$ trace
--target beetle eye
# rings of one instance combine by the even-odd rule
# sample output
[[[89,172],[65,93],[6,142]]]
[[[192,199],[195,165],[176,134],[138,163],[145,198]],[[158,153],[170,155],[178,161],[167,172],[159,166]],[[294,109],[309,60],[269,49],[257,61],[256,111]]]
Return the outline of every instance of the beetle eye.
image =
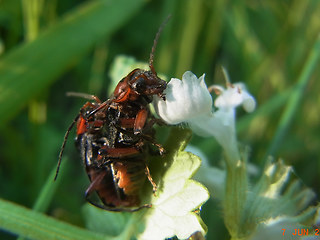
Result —
[[[146,87],[145,79],[141,77],[139,78],[134,82],[132,83],[131,88],[135,91],[139,93],[143,93],[145,91]]]

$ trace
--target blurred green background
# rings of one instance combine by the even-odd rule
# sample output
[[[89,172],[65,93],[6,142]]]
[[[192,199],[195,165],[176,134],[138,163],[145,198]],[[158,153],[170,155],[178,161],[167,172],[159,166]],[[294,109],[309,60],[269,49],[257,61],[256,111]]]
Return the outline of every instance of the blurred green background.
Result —
[[[297,175],[301,178],[303,183],[311,187],[319,194],[320,155],[319,86],[320,69],[316,59],[309,61],[320,29],[320,2],[316,0],[271,0],[267,1],[181,0],[148,1],[140,0],[79,1],[73,0],[1,0],[0,5],[0,160],[0,197],[30,208],[38,201],[39,210],[82,227],[84,223],[80,209],[84,202],[83,193],[89,183],[72,140],[72,133],[66,148],[63,168],[56,183],[51,183],[50,175],[55,169],[64,133],[86,100],[66,97],[65,93],[69,91],[94,94],[105,100],[108,96],[110,79],[109,74],[110,66],[117,55],[123,54],[134,57],[140,61],[148,61],[154,37],[161,23],[168,15],[172,15],[159,40],[154,63],[157,71],[167,76],[180,78],[185,71],[190,70],[199,76],[206,72],[206,84],[224,84],[220,71],[220,65],[226,67],[233,82],[244,82],[258,102],[257,112],[249,115],[238,110],[239,141],[251,148],[250,161],[261,168],[267,155],[271,154],[294,166]],[[228,239],[228,233],[224,230],[219,205],[214,196],[203,208],[203,218],[209,229],[208,239]],[[192,143],[204,152],[212,165],[220,165],[221,151],[213,139],[205,139],[194,136]],[[51,186],[41,201],[38,196],[44,185]],[[0,231],[0,239],[15,239],[8,234]],[[311,63],[312,69],[306,70]],[[307,71],[305,79],[303,73]]]

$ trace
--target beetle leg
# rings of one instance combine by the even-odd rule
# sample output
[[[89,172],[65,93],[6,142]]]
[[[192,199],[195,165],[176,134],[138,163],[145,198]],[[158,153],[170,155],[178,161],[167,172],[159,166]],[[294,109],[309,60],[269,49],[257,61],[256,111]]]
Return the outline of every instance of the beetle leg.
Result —
[[[157,190],[157,186],[152,177],[150,173],[150,171],[146,163],[145,166],[145,173],[147,177],[153,188],[153,192],[154,194]]]
[[[85,193],[85,196],[88,201],[88,198],[92,193],[93,192],[95,191],[97,186],[101,183],[102,179],[105,177],[106,173],[107,172],[103,171],[94,179],[95,180],[91,182]]]
[[[141,134],[141,137],[146,140],[151,144],[157,147],[159,150],[160,155],[163,155],[165,153],[165,149],[162,146],[162,145],[156,142],[153,137],[146,134]],[[163,125],[167,124],[162,120],[154,117],[148,122],[147,123],[144,128],[144,131],[147,132],[152,129],[154,124]]]
[[[157,147],[159,151],[160,156],[161,155],[164,155],[165,154],[165,150],[163,146],[162,148],[162,145],[156,142],[151,136],[147,135],[142,135],[143,138],[151,144]]]
[[[141,132],[140,137],[146,140],[151,144],[157,147],[159,150],[160,155],[163,155],[165,153],[165,149],[163,148],[161,144],[159,144],[154,140],[152,136],[142,133]],[[127,134],[133,134],[131,133],[125,129],[121,129],[119,128],[118,130]],[[157,121],[155,121],[151,124],[157,123]],[[151,125],[150,130],[152,127]],[[143,128],[145,129],[148,127]],[[159,119],[154,119],[157,120]],[[149,127],[149,124],[148,125]]]
[[[161,144],[157,143],[153,138],[152,136],[142,133],[141,132],[140,137],[147,141],[151,144],[157,147],[159,150],[160,155],[163,155],[165,153],[165,149],[163,148]],[[119,131],[129,134],[130,134],[130,132],[125,130],[126,129],[119,129]]]
[[[152,128],[154,124],[156,124],[160,126],[163,126],[167,125],[163,120],[158,118],[152,117],[148,123],[147,124],[145,128]]]
[[[142,130],[146,122],[148,115],[148,110],[144,108],[145,109],[140,109],[136,116],[136,118],[134,124],[134,134],[137,134],[142,133]]]

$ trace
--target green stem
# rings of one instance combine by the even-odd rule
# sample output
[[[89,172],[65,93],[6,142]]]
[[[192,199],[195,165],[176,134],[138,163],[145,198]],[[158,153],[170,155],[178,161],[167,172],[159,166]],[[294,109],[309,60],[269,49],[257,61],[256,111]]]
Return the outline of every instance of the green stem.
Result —
[[[94,53],[91,69],[91,74],[89,82],[89,92],[92,93],[99,93],[103,87],[104,79],[104,74],[106,63],[108,56],[108,40],[106,39],[102,39],[104,40],[97,44],[95,48]]]
[[[28,42],[32,41],[38,37],[40,25],[40,16],[42,12],[43,8],[43,0],[22,0],[22,7],[24,20],[25,36],[25,40]],[[29,118],[31,122],[38,123],[45,123],[47,116],[47,107],[45,102],[39,99],[33,99],[29,104]]]
[[[40,15],[42,11],[43,5],[43,0],[22,0],[22,6],[24,17],[25,33],[25,37],[27,41],[31,41],[35,39],[38,36],[39,30]]]
[[[246,172],[246,168],[245,161],[239,159],[237,165],[227,166],[226,179],[226,184],[225,195],[223,203],[224,205],[224,218],[225,224],[229,232],[233,239],[239,239],[240,236],[243,235],[243,228],[242,224],[243,216],[243,212],[244,206],[246,202],[246,198],[248,189],[248,182]]]
[[[184,20],[183,26],[183,30],[180,45],[178,60],[178,64],[176,74],[175,76],[181,76],[187,69],[191,69],[192,62],[193,62],[196,45],[203,20],[202,6],[203,2],[199,0],[200,1],[196,1],[190,0],[186,1],[187,9],[188,14],[186,16]]]
[[[228,145],[223,146],[224,150],[224,154],[226,165],[226,172],[225,195],[223,200],[224,212],[224,221],[227,228],[233,240],[234,239],[239,239],[239,237],[243,237],[245,235],[244,231],[243,222],[244,218],[243,214],[247,198],[248,186],[248,182],[246,168],[246,155],[240,153],[237,142],[236,137],[234,132],[234,136],[230,138],[230,141]]]

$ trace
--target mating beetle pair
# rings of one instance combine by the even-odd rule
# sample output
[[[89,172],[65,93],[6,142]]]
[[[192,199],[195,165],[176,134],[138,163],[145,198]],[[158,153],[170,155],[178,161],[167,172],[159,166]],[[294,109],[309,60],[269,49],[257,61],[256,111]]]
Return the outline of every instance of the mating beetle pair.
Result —
[[[163,92],[166,88],[166,82],[158,77],[153,65],[154,54],[156,45],[161,31],[165,23],[163,23],[158,32],[155,39],[150,56],[149,63],[150,70],[135,69],[120,81],[109,99],[103,102],[96,96],[84,94],[72,93],[70,95],[80,96],[91,100],[84,105],[66,132],[59,156],[59,160],[55,179],[58,174],[62,156],[69,133],[75,124],[77,124],[77,131],[76,144],[79,148],[80,154],[90,181],[90,184],[85,193],[86,200],[97,207],[111,211],[136,211],[146,207],[150,207],[150,204],[140,205],[140,201],[139,194],[146,176],[152,185],[154,193],[157,187],[151,176],[146,160],[146,156],[149,143],[157,147],[162,155],[164,151],[161,145],[155,142],[153,137],[154,133],[153,125],[158,120],[150,116],[149,105],[152,101],[153,96],[157,95],[165,100],[165,96]],[[90,197],[95,191],[103,204],[92,201]]]

